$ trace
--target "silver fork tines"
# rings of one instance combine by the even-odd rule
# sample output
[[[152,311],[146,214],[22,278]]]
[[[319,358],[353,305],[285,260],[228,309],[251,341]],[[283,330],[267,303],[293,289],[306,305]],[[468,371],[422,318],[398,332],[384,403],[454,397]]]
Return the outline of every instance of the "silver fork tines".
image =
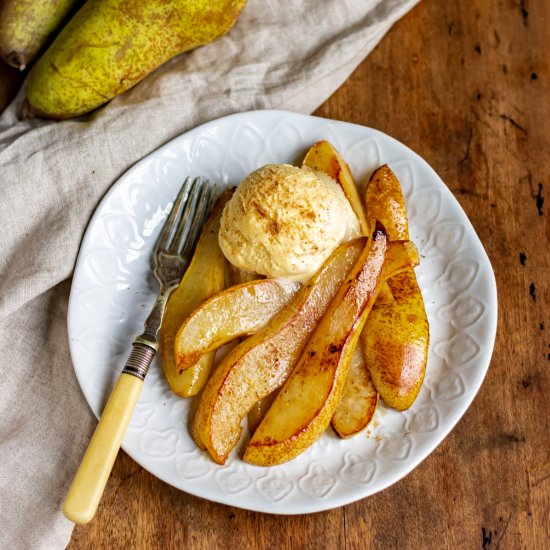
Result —
[[[175,200],[167,220],[166,221],[156,246],[155,256],[161,251],[167,252],[173,241],[174,233],[177,227],[178,220],[181,219],[182,212],[187,203],[189,192],[192,186],[199,178],[192,180],[187,176]]]
[[[210,211],[207,207],[211,204],[215,188],[207,181],[196,178],[191,181],[187,178],[176,200],[171,213],[159,240],[155,253],[155,275],[161,287],[171,288],[178,284],[191,259],[191,255],[203,225]]]
[[[183,257],[189,257],[199,236],[201,230],[212,208],[215,196],[216,188],[215,183],[212,187],[208,181],[201,188],[197,201],[196,212],[201,212],[192,219],[188,234],[183,238],[177,238],[176,241],[180,255]]]

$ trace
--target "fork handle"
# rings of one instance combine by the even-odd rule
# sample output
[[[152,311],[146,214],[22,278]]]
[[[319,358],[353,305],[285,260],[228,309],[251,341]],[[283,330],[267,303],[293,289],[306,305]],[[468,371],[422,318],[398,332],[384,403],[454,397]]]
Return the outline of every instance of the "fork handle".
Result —
[[[134,343],[132,351],[121,374],[111,394],[92,438],[77,471],[64,503],[63,512],[68,519],[79,524],[88,523],[94,516],[103,493],[126,430],[141,392],[144,377],[155,355],[155,350],[141,343]]]

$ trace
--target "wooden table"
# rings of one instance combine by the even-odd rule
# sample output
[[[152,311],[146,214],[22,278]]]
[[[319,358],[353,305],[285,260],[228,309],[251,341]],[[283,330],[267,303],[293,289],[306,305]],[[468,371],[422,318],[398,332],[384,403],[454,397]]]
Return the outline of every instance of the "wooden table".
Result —
[[[121,452],[97,516],[90,525],[76,528],[69,548],[365,548],[548,548],[550,544],[550,323],[550,197],[550,6],[547,0],[478,0],[472,2],[425,0],[397,24],[341,88],[315,114],[370,126],[397,138],[424,157],[442,177],[468,214],[493,263],[499,291],[499,326],[492,363],[484,383],[472,406],[444,442],[412,474],[380,494],[332,511],[297,517],[265,515],[213,503],[183,493],[156,479]]]

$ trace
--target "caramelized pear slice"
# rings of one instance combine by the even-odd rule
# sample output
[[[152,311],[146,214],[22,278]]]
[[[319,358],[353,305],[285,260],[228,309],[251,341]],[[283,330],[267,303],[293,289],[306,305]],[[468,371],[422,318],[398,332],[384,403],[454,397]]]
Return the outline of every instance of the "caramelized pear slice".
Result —
[[[309,149],[304,159],[303,164],[311,169],[325,173],[334,179],[340,185],[360,223],[361,231],[363,235],[368,235],[369,231],[367,221],[358,190],[348,165],[333,146],[327,141],[323,140],[316,143]]]
[[[381,165],[372,175],[367,186],[365,201],[366,214],[369,219],[374,218],[380,221],[385,228],[390,240],[410,240],[408,226],[408,220],[404,198],[402,192],[400,183],[393,171],[386,165]]]
[[[413,269],[408,269],[388,279],[387,283],[394,300],[377,301],[368,319],[361,338],[361,343],[367,365],[375,387],[388,406],[398,410],[404,410],[410,407],[416,398],[423,382],[426,366],[429,342],[429,326],[422,296]],[[381,220],[391,240],[409,240],[408,220],[400,184],[396,176],[387,165],[383,165],[373,174],[367,188],[366,197],[367,216]]]
[[[361,346],[357,345],[355,349],[352,358],[348,375],[344,387],[341,399],[335,411],[331,421],[332,427],[341,438],[349,438],[363,430],[371,422],[378,402],[378,394],[366,365]]]
[[[216,294],[207,300],[187,318],[179,329],[175,338],[174,351],[178,372],[182,372],[192,366],[205,354],[212,351],[236,338],[252,334],[262,327],[289,302],[302,285],[296,282],[287,282],[271,279],[262,279],[231,287]]]
[[[328,307],[326,312],[308,340],[295,367],[248,444],[243,458],[246,462],[263,466],[276,465],[292,459],[304,451],[319,438],[328,426],[341,398],[353,353],[365,321],[376,298],[389,248],[389,240],[383,230],[377,227],[371,239]]]
[[[404,410],[410,407],[416,398],[423,382],[427,359],[429,340],[429,328],[423,302],[414,272],[409,270],[389,279],[388,283],[395,300],[394,304],[382,305],[376,304],[372,310],[361,338],[361,344],[374,385],[388,406],[398,410]]]
[[[205,447],[215,462],[223,464],[238,441],[241,433],[241,421],[257,401],[270,394],[283,384],[297,361],[308,337],[323,315],[331,301],[365,247],[366,239],[361,238],[345,244],[336,249],[313,278],[301,288],[291,302],[285,307],[263,328],[237,346],[220,364],[204,388],[194,419],[192,433],[199,446]]]

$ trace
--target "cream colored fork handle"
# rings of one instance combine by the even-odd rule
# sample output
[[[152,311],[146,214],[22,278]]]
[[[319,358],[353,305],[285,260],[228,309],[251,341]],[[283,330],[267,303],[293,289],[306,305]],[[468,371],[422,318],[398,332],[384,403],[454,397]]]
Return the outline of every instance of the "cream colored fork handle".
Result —
[[[93,436],[86,451],[65,500],[63,511],[66,517],[76,523],[86,523],[93,519],[120,447],[125,432],[139,397],[143,384],[142,380],[132,375],[122,373],[119,378],[109,399]]]
[[[79,467],[65,500],[63,511],[66,517],[76,523],[88,523],[95,514],[121,444],[125,432],[139,397],[143,384],[143,379],[132,374],[127,374],[123,372],[120,376],[106,405],[97,427]],[[155,353],[152,349],[150,360]],[[134,352],[138,351],[135,345]]]

